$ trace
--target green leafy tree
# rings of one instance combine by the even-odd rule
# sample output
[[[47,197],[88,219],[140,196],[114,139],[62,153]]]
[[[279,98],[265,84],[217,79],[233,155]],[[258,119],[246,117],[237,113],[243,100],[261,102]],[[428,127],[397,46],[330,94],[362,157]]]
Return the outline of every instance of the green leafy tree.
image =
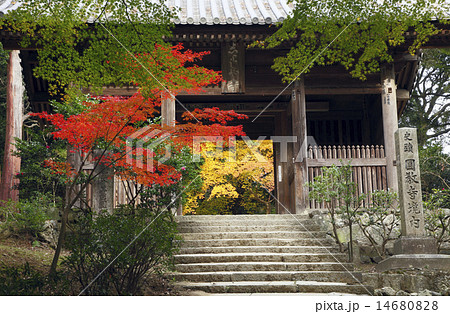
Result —
[[[338,233],[338,219],[343,220],[349,229],[349,260],[353,261],[353,225],[356,219],[357,213],[366,195],[357,195],[357,185],[352,179],[352,168],[350,164],[343,164],[339,167],[334,165],[330,167],[322,167],[323,174],[313,179],[315,180],[309,185],[312,189],[309,195],[310,198],[324,204],[327,209],[330,216],[333,233],[335,239],[339,246],[341,251],[343,251],[343,244]]]
[[[356,215],[366,195],[358,195],[357,190],[357,185],[352,178],[352,174],[353,170],[349,162],[348,164],[344,164],[339,168],[338,187],[338,191],[340,208],[340,212],[341,217],[345,220],[348,226],[349,230],[349,261],[353,261],[353,225],[356,219]]]
[[[445,140],[450,132],[450,49],[430,49],[423,52],[421,63],[413,88],[410,100],[400,120],[400,125],[417,128],[419,146],[423,146],[434,141]]]
[[[450,155],[443,152],[443,147],[439,144],[431,144],[423,148],[419,148],[420,167],[421,173],[422,190],[424,196],[432,194],[434,189],[440,190],[445,189],[450,190]]]
[[[0,28],[19,32],[23,35],[21,43],[23,47],[38,47],[38,65],[34,70],[35,75],[48,81],[50,85],[50,92],[55,93],[69,87],[75,87],[92,88],[99,91],[103,86],[111,84],[119,85],[136,83],[150,87],[159,83],[155,80],[164,66],[164,58],[156,53],[150,55],[154,62],[148,69],[155,77],[145,82],[131,82],[128,69],[124,63],[124,55],[129,54],[135,56],[153,51],[156,45],[166,45],[162,37],[170,35],[172,13],[161,1],[137,0],[104,1],[100,0],[70,0],[58,1],[33,0],[23,1],[17,9],[9,12],[0,20]]]
[[[295,44],[286,55],[276,59],[273,68],[282,75],[285,81],[290,81],[302,74],[307,72],[315,65],[342,64],[354,77],[365,79],[367,74],[379,71],[381,63],[394,61],[389,49],[405,44],[404,32],[413,29],[417,33],[408,50],[412,55],[427,41],[429,37],[437,32],[437,28],[430,21],[444,21],[450,11],[450,5],[447,0],[424,1],[408,0],[404,1],[394,0],[377,1],[369,0],[290,0],[295,5],[292,14],[282,23],[277,31],[267,39],[253,45],[268,48],[272,48],[280,45],[284,42],[293,40]]]
[[[339,204],[338,203],[338,193],[339,188],[338,186],[339,168],[335,166],[327,168],[322,168],[322,176],[318,176],[313,179],[315,180],[308,185],[312,188],[309,194],[309,198],[323,204],[323,205],[327,210],[329,215],[333,233],[333,237],[335,238],[336,242],[339,246],[341,253],[343,250],[343,245],[340,238],[338,233],[337,220],[338,216],[337,213]]]
[[[28,200],[40,194],[48,194],[53,204],[59,203],[64,199],[66,180],[49,168],[45,166],[45,160],[49,159],[56,160],[61,162],[67,158],[67,152],[64,143],[53,140],[52,136],[48,130],[41,131],[38,127],[27,130],[27,140],[22,140],[18,139],[16,143],[17,152],[14,154],[21,158],[21,172],[14,175],[19,179],[19,185],[14,187],[20,191],[21,199]]]

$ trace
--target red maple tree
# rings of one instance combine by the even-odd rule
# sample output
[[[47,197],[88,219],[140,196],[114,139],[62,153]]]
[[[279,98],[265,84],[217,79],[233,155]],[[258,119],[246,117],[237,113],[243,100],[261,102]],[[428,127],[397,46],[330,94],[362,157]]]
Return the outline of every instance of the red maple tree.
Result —
[[[179,181],[181,175],[178,169],[166,164],[157,162],[157,151],[144,147],[130,148],[126,140],[139,133],[133,140],[144,140],[149,133],[152,140],[165,134],[170,134],[170,146],[176,151],[192,145],[194,136],[219,136],[223,138],[243,135],[242,126],[228,126],[227,122],[236,119],[246,119],[245,115],[238,114],[233,111],[222,111],[217,108],[196,109],[192,112],[182,114],[184,123],[171,126],[148,122],[157,115],[162,99],[183,91],[190,93],[198,93],[206,86],[219,83],[222,79],[220,73],[192,64],[205,56],[209,52],[195,52],[184,50],[181,44],[169,48],[156,45],[154,51],[147,54],[142,54],[125,58],[122,65],[129,69],[130,78],[124,78],[139,86],[140,91],[131,97],[102,97],[98,102],[84,102],[84,111],[66,118],[62,114],[36,113],[35,115],[50,122],[55,128],[53,135],[56,139],[65,140],[74,150],[82,152],[83,159],[79,169],[70,169],[66,163],[60,164],[48,160],[47,164],[57,171],[66,174],[70,179],[69,195],[74,195],[65,203],[59,240],[50,272],[55,271],[63,241],[69,211],[89,184],[98,174],[95,170],[100,164],[113,168],[116,174],[124,179],[132,179],[141,184],[149,186],[156,185],[170,185]],[[94,163],[94,169],[88,177],[83,177],[82,165],[90,158]],[[130,162],[129,155],[132,160],[139,159],[143,162]],[[146,132],[139,132],[144,126]]]
[[[162,99],[169,96],[169,92],[175,94],[184,91],[190,93],[200,93],[205,86],[219,83],[222,79],[219,73],[194,64],[190,66],[187,65],[201,59],[210,52],[193,52],[189,50],[183,50],[183,46],[180,44],[169,48],[157,45],[152,53],[138,55],[126,58],[123,64],[130,69],[131,77],[142,89],[131,97],[99,97],[100,102],[84,102],[85,110],[79,114],[65,118],[62,114],[36,113],[35,115],[50,122],[56,129],[52,135],[57,139],[66,140],[75,151],[81,151],[86,158],[92,158],[93,150],[100,147],[106,151],[92,161],[115,168],[116,174],[126,179],[133,178],[136,182],[146,185],[166,185],[176,182],[180,176],[177,170],[170,166],[157,162],[157,152],[147,148],[135,149],[126,146],[126,139],[135,134],[145,125],[146,131],[134,140],[143,139],[147,134],[158,133],[151,140],[170,133],[171,144],[175,152],[186,146],[192,146],[193,138],[197,136],[215,136],[225,138],[243,135],[242,126],[228,126],[227,122],[237,119],[245,119],[247,116],[231,111],[225,111],[215,108],[196,109],[191,112],[185,112],[182,116],[184,123],[172,127],[145,123],[150,119],[158,115]],[[58,164],[50,161],[46,164],[61,173],[68,168],[66,164]],[[144,164],[130,163],[126,155],[142,160]],[[74,178],[81,168],[64,172]],[[163,71],[149,71],[163,65]],[[154,165],[146,164],[150,159]],[[164,59],[164,64],[159,60]]]

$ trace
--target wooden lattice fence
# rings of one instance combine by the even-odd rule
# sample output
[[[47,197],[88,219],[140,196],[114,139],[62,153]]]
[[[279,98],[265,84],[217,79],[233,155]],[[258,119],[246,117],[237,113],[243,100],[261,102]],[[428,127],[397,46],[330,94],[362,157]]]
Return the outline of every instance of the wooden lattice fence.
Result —
[[[367,195],[363,205],[369,204],[370,194],[376,190],[387,190],[386,161],[384,149],[383,145],[357,145],[347,146],[343,146],[310,146],[308,150],[308,158],[307,162],[308,168],[308,182],[312,182],[316,176],[322,176],[322,167],[329,167],[333,165],[339,166],[350,162],[353,168],[353,181],[357,183],[358,195],[364,194]],[[323,204],[321,204],[316,201],[309,200],[310,209],[323,208]]]

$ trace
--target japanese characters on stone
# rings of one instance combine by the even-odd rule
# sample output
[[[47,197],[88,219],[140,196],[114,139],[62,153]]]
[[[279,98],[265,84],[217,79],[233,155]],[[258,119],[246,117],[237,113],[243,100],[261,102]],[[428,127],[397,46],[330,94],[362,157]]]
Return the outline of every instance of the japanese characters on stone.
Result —
[[[400,128],[396,134],[397,160],[397,169],[399,181],[399,195],[402,218],[402,231],[403,235],[421,236],[424,232],[424,224],[422,200],[420,178],[420,174],[416,130],[411,128]]]

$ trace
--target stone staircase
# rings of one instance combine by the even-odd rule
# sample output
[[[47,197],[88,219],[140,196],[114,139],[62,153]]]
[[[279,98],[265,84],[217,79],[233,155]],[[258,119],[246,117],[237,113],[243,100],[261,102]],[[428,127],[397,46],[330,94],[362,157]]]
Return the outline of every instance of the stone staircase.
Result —
[[[184,240],[179,254],[175,257],[176,271],[173,275],[178,285],[193,290],[200,290],[210,293],[238,293],[242,294],[261,293],[329,293],[352,294],[371,294],[373,290],[360,284],[362,274],[352,270],[354,265],[346,262],[346,256],[340,252],[313,221],[302,215],[241,215],[237,216],[180,216],[176,218],[179,225],[179,230]]]

